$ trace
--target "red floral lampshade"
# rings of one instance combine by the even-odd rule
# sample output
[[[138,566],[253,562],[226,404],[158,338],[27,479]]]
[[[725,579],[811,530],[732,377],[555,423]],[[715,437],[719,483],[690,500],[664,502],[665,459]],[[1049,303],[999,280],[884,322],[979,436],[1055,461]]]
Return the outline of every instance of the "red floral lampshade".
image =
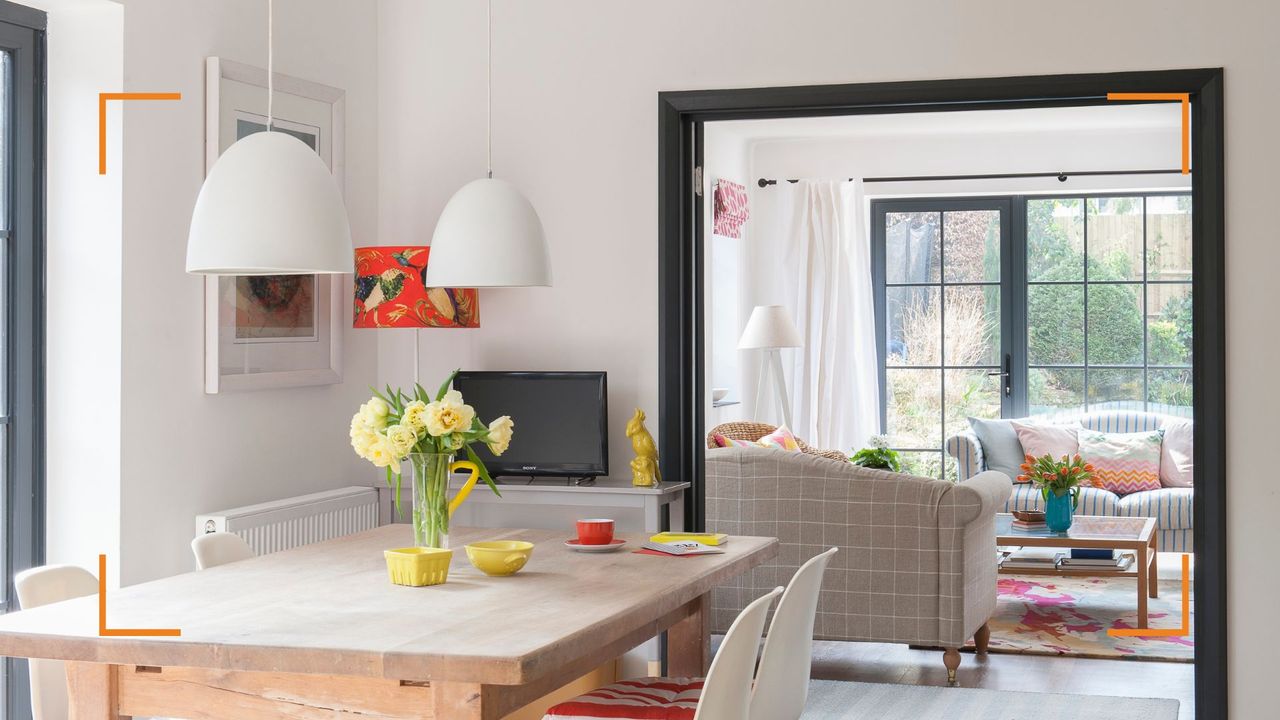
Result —
[[[424,285],[430,246],[378,246],[355,248],[355,267],[353,328],[474,328],[480,325],[477,289],[433,288]]]

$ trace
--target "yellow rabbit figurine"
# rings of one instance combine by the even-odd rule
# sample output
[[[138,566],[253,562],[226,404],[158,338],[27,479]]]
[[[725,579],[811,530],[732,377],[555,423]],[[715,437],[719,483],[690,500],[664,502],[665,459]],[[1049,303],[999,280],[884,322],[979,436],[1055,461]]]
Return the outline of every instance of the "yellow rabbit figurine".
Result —
[[[658,456],[655,442],[644,424],[646,417],[642,409],[637,408],[635,414],[628,423],[626,429],[626,434],[631,440],[636,457],[631,461],[631,468],[633,472],[633,486],[652,487],[661,482],[661,476],[658,464]]]

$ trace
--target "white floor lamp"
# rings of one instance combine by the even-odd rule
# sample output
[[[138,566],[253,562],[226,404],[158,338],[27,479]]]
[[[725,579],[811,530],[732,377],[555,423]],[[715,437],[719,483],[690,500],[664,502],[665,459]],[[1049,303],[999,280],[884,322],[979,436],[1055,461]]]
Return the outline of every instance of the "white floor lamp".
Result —
[[[765,385],[769,382],[770,374],[772,379],[782,411],[784,424],[793,431],[790,404],[782,369],[779,351],[783,348],[797,348],[802,346],[802,339],[784,307],[779,305],[767,305],[754,308],[738,344],[740,350],[760,349],[766,351],[764,361],[761,366],[756,398],[756,413],[760,407]]]

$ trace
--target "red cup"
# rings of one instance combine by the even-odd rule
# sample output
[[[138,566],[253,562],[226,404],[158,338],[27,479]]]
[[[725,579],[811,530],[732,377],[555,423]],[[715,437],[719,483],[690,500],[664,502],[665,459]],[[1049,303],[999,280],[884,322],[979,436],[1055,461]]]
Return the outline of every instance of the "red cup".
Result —
[[[581,545],[603,545],[612,543],[614,534],[614,519],[586,519],[577,521],[578,540]]]

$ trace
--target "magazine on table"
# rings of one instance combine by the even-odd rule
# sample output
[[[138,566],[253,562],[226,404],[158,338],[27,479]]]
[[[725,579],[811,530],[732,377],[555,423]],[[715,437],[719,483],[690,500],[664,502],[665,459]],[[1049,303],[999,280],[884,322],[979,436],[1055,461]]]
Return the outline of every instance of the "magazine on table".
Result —
[[[707,545],[692,541],[681,541],[666,543],[649,541],[642,544],[641,548],[667,554],[679,556],[714,554],[722,554],[726,551],[721,548]]]

